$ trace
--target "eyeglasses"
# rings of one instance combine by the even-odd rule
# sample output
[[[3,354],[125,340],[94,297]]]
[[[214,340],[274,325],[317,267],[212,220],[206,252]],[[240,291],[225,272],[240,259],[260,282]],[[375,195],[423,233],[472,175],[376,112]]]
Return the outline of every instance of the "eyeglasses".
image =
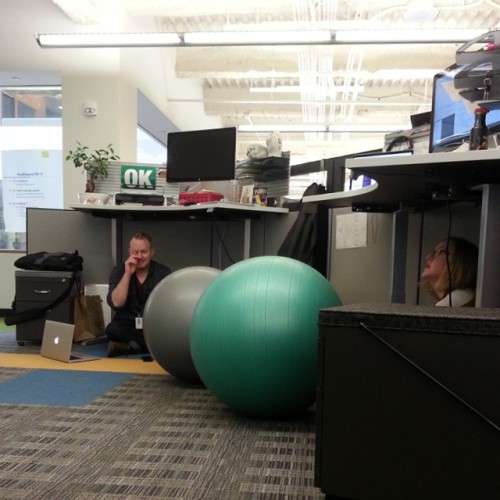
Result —
[[[430,258],[434,259],[440,255],[443,254],[449,254],[446,249],[447,248],[438,248],[433,250],[427,254],[426,258]]]

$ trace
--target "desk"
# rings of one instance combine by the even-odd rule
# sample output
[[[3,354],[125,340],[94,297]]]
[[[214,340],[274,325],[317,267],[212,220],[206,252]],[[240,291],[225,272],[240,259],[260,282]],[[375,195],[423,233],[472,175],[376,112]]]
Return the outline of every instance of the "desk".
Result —
[[[255,218],[262,214],[272,213],[281,214],[286,214],[290,211],[286,208],[274,207],[266,207],[236,203],[224,202],[210,202],[193,205],[183,206],[179,205],[157,206],[147,206],[127,204],[121,205],[97,205],[79,204],[73,205],[69,208],[82,211],[91,212],[95,215],[114,217],[126,217],[128,214],[137,216],[141,214],[155,219],[159,218],[168,219],[172,219],[177,216],[181,219],[188,219],[194,216],[214,213],[219,216],[224,214],[242,218]]]
[[[485,150],[454,153],[437,153],[422,155],[358,158],[360,159],[346,159],[346,167],[356,174],[365,175],[376,181],[372,186],[352,191],[331,193],[307,197],[304,202],[318,202],[331,208],[353,206],[355,210],[372,211],[396,211],[404,207],[423,208],[440,201],[445,201],[449,193],[452,200],[470,199],[479,186],[486,184],[500,184],[500,150]]]
[[[286,215],[289,209],[276,207],[264,207],[224,202],[213,202],[194,205],[184,206],[177,205],[161,206],[119,205],[88,205],[84,204],[72,205],[72,209],[92,214],[94,216],[112,218],[115,222],[113,230],[113,251],[116,263],[121,260],[119,240],[121,239],[120,226],[117,222],[122,219],[133,220],[175,221],[182,220],[244,220],[243,258],[250,258],[250,242],[251,220],[269,214]]]
[[[496,273],[486,271],[500,268],[500,233],[497,228],[500,222],[500,150],[485,150],[448,153],[356,159],[348,159],[345,166],[355,173],[369,176],[377,182],[369,187],[349,192],[331,193],[303,198],[305,203],[318,203],[332,208],[349,206],[358,211],[392,212],[394,220],[393,243],[392,249],[393,271],[391,282],[391,302],[404,302],[408,217],[409,211],[422,210],[452,201],[478,200],[482,205],[479,250],[479,262],[476,306],[500,308],[500,288]]]

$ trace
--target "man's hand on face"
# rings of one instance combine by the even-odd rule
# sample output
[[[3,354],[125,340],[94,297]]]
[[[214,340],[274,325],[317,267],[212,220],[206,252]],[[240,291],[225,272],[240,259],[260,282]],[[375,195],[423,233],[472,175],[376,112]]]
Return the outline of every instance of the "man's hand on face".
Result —
[[[136,256],[132,255],[131,254],[125,263],[125,269],[127,273],[131,274],[135,273],[137,266],[137,262],[138,260]]]

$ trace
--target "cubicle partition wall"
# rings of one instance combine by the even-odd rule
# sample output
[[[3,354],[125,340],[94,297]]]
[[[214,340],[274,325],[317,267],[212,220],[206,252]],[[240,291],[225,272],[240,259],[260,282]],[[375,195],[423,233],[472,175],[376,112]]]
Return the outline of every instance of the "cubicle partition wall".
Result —
[[[152,236],[155,249],[154,259],[166,264],[173,270],[189,266],[206,266],[224,269],[231,265],[232,261],[236,262],[242,259],[242,246],[244,226],[238,221],[171,221],[165,222],[130,220],[125,220],[122,224],[122,254],[126,256],[129,239],[137,232],[146,231]]]
[[[406,304],[434,305],[435,299],[419,285],[421,273],[426,256],[435,246],[437,242],[446,237],[449,230],[451,235],[464,238],[478,245],[480,240],[481,206],[473,202],[454,203],[449,207],[444,206],[423,212],[410,214],[408,222],[408,242],[406,284]]]
[[[81,279],[83,284],[107,283],[109,273],[114,263],[122,261],[127,252],[129,239],[137,232],[144,231],[151,234],[155,248],[155,259],[165,263],[173,270],[191,266],[207,266],[224,269],[244,258],[245,240],[249,243],[249,256],[274,255],[297,215],[288,213],[236,214],[214,216],[210,213],[198,214],[180,211],[183,220],[162,220],[155,217],[155,211],[130,214],[107,213],[101,216],[90,211],[29,208],[27,215],[27,253],[42,251],[78,251],[85,261]],[[252,215],[256,217],[250,224],[245,223]]]
[[[330,261],[332,281],[337,287],[337,291],[346,303],[371,302],[391,303],[391,277],[393,270],[393,225],[397,216],[386,213],[367,213],[367,245],[359,248],[335,249],[330,253]],[[450,207],[441,207],[430,210],[408,213],[407,218],[407,242],[405,254],[397,256],[406,258],[404,296],[404,303],[410,304],[433,305],[435,301],[431,295],[425,292],[420,285],[420,275],[426,254],[433,249],[436,243],[447,235],[451,226],[451,235],[463,237],[478,245],[480,227],[481,207],[473,203],[466,202],[454,204]],[[351,207],[331,209],[332,225],[332,247],[336,246],[337,217],[352,213]]]
[[[153,209],[137,213],[125,212],[117,213],[112,210],[106,214],[89,211],[29,208],[27,212],[27,253],[42,252],[73,252],[77,250],[83,259],[83,270],[80,277],[81,288],[96,290],[104,298],[110,272],[115,263],[123,261],[128,253],[128,244],[131,237],[138,232],[147,232],[151,234],[155,250],[154,259],[167,264],[173,271],[190,266],[205,266],[224,269],[248,256],[275,255],[278,248],[295,217],[280,217],[285,213],[263,215],[249,223],[249,218],[256,214],[220,213],[215,217],[210,211],[200,210],[195,212],[181,209],[169,215],[171,220],[155,220],[159,213]],[[29,275],[29,280],[16,274],[16,305],[19,311],[46,305],[47,298],[62,293],[67,277],[58,275],[72,273],[55,273],[59,281],[55,281],[53,273],[37,272],[35,277]],[[40,341],[43,334],[43,319],[19,325],[16,329],[16,338],[20,344],[26,341]],[[73,322],[72,303],[69,299],[52,310],[55,320]]]
[[[33,253],[42,251],[53,252],[72,252],[77,250],[84,259],[82,277],[82,283],[106,283],[112,263],[112,250],[113,246],[111,224],[111,219],[96,218],[73,210],[27,208],[27,253]]]

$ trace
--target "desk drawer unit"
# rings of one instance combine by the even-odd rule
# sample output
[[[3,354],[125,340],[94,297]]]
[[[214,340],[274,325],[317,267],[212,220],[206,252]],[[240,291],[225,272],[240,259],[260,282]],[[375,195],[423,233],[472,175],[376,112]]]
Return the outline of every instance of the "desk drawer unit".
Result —
[[[16,311],[20,312],[47,306],[63,294],[74,276],[73,272],[39,271],[20,271],[15,272],[16,291],[15,302]],[[46,319],[69,323],[73,323],[73,307],[74,297],[78,295],[78,286],[74,284],[69,296],[62,302],[47,313],[44,317],[16,325],[16,341],[21,345],[26,341],[42,341],[43,331]],[[81,277],[76,276],[78,284]]]

